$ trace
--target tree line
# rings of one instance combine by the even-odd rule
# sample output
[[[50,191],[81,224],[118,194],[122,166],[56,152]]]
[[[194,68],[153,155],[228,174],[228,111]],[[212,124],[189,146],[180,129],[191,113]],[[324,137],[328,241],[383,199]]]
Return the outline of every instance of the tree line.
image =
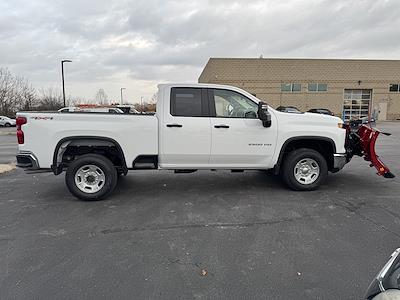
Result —
[[[12,74],[8,68],[0,67],[0,115],[2,116],[15,117],[16,112],[21,111],[55,111],[63,107],[63,98],[61,92],[57,89],[52,88],[40,89],[36,89],[30,84],[28,80],[23,77]],[[143,112],[154,112],[156,107],[156,94],[154,94],[150,101],[141,101],[141,103],[135,103],[134,105],[137,110]],[[94,98],[95,102],[101,105],[108,105],[111,101],[103,89],[99,89]],[[87,101],[79,98],[68,96],[65,102],[72,106],[79,104],[87,103]]]
[[[30,110],[42,111],[45,110],[57,110],[63,107],[63,99],[61,93],[57,90],[53,88],[41,89],[36,89],[23,77],[12,74],[8,68],[0,67],[0,115],[14,117],[17,111]],[[72,100],[70,96],[68,100]]]

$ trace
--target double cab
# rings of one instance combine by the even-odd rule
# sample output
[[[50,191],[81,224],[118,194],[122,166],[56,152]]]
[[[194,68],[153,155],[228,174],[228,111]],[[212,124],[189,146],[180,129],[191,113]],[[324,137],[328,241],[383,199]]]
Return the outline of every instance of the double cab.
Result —
[[[270,170],[281,177],[288,187],[294,190],[313,190],[318,188],[330,172],[336,172],[343,168],[353,155],[363,156],[375,166],[380,176],[393,177],[389,170],[376,156],[374,148],[379,131],[365,125],[354,131],[338,117],[312,113],[291,113],[279,112],[249,93],[236,87],[210,84],[161,84],[158,88],[156,114],[113,114],[94,112],[18,112],[17,117],[17,135],[19,146],[16,165],[27,170],[52,171],[56,176],[66,170],[66,184],[70,192],[80,199],[93,200],[105,198],[116,188],[119,176],[126,175],[129,170],[158,169],[174,170],[178,173],[188,173],[204,169],[224,169],[236,171],[249,170]]]

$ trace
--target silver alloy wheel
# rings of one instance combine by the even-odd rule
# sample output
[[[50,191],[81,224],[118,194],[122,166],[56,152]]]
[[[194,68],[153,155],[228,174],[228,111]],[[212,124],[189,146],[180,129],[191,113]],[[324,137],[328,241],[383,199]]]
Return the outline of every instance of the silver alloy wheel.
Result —
[[[91,193],[89,194],[95,193],[102,189],[105,183],[105,175],[102,169],[95,165],[85,165],[79,168],[75,174],[75,183],[79,190],[85,193]]]
[[[320,168],[318,164],[314,159],[308,158],[304,158],[299,161],[296,165],[294,169],[294,175],[297,181],[302,184],[307,185],[314,183],[318,178],[320,174]]]

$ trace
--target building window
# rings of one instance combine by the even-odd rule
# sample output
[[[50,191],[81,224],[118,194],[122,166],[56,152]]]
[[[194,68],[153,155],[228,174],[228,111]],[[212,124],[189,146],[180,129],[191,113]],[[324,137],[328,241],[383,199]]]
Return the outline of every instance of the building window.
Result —
[[[281,86],[281,91],[284,92],[301,92],[301,84],[297,83],[282,83]]]
[[[390,92],[400,92],[400,84],[390,84],[389,89]]]
[[[315,92],[322,92],[327,91],[327,84],[321,83],[309,83],[308,86],[308,91]]]

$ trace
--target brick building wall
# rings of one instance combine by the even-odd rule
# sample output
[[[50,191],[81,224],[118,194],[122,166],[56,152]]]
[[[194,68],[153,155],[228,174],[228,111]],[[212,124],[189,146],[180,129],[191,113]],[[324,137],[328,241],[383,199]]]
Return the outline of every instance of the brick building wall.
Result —
[[[400,84],[400,60],[357,60],[335,59],[275,59],[253,58],[210,58],[199,78],[199,83],[211,83],[224,84],[236,86],[254,94],[274,107],[281,106],[295,106],[304,111],[313,108],[327,108],[333,111],[337,116],[342,116],[344,100],[344,89],[372,90],[372,99],[370,103],[370,112],[375,108],[384,110],[381,107],[387,105],[387,115],[379,117],[391,120],[400,118],[400,92],[389,92],[390,84]],[[301,90],[294,92],[282,92],[280,86],[285,83],[301,83]],[[319,92],[309,91],[307,86],[311,83],[327,84],[327,90]]]

